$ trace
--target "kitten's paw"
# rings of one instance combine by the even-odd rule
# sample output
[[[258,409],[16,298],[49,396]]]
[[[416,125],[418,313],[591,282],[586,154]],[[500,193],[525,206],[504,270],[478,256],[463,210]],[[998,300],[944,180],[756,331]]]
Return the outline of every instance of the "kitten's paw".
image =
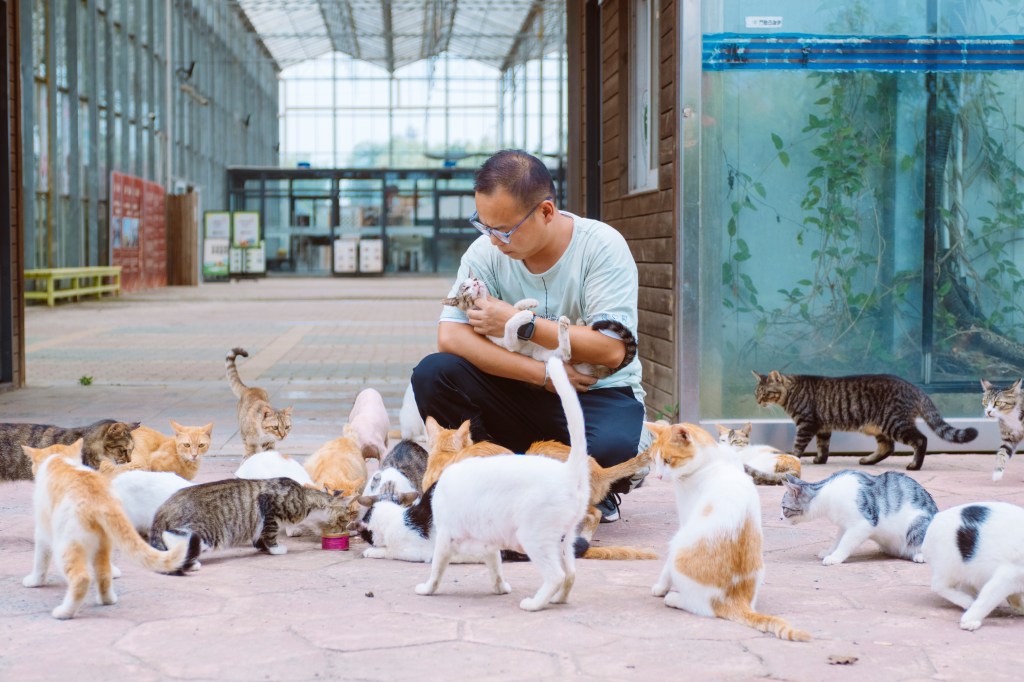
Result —
[[[194,572],[199,571],[202,565],[200,561],[196,560],[191,565],[183,567],[183,571],[188,572]]]
[[[651,592],[652,596],[660,598],[668,594],[669,590],[669,586],[667,585],[657,584],[651,587]]]
[[[539,301],[535,299],[529,298],[520,300],[513,306],[518,310],[526,310],[535,308],[539,305]]]
[[[382,559],[386,558],[386,553],[384,549],[375,547],[370,547],[365,549],[362,554],[363,558],[374,559]]]
[[[122,571],[115,565],[111,564],[110,568],[111,570],[111,577],[114,579],[120,578],[122,575]]]
[[[507,581],[503,581],[500,583],[495,585],[494,590],[495,594],[502,595],[511,593],[512,589],[510,585]]]
[[[912,561],[916,563],[926,563],[923,553],[919,552],[912,555]]]
[[[923,464],[919,464],[912,462],[911,463],[907,465],[906,469],[909,471],[917,471],[921,469]]]
[[[840,557],[834,554],[829,554],[822,559],[822,564],[826,566],[835,565],[843,563],[844,559],[843,557]]]
[[[827,549],[820,551],[817,555],[818,560],[823,560],[831,554],[831,551],[828,549]]]
[[[424,596],[432,595],[434,592],[429,583],[424,583],[416,585],[415,590],[416,594]]]
[[[96,604],[100,605],[115,605],[118,601],[116,594],[111,590],[107,595],[97,594]]]
[[[45,585],[45,576],[39,576],[35,574],[29,574],[23,578],[22,582],[24,586],[30,588],[39,587]]]
[[[1004,471],[1002,470],[995,470],[992,474],[992,482],[996,482],[1000,481],[1003,477]]]
[[[819,455],[813,459],[813,464],[825,464],[828,460],[827,456],[823,457]],[[865,463],[862,458],[861,463]]]
[[[522,610],[533,612],[538,611],[544,608],[545,604],[531,597],[522,599],[519,605]]]
[[[965,617],[961,619],[960,624],[961,629],[969,631],[974,631],[980,628],[982,624],[981,620],[968,619]]]
[[[287,548],[282,545],[274,545],[267,548],[268,553],[275,555],[282,555],[287,553]]]
[[[62,605],[52,610],[51,614],[53,618],[61,620],[67,620],[74,617],[76,609],[74,608],[66,608]]]

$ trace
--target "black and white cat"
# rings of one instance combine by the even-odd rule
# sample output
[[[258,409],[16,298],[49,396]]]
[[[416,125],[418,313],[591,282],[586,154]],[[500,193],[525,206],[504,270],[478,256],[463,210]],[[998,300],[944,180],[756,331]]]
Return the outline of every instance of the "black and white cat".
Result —
[[[1015,615],[1024,615],[1024,509],[1010,503],[989,501],[956,506],[936,514],[926,534],[922,550],[932,572],[931,587],[936,593],[965,610],[960,621],[960,628],[973,631],[980,628],[984,619],[997,607],[1005,602]]]
[[[846,560],[854,550],[866,540],[874,540],[886,554],[920,563],[925,560],[920,548],[928,527],[938,510],[930,494],[912,478],[902,473],[892,471],[876,476],[853,470],[842,470],[817,483],[807,483],[789,474],[783,484],[787,489],[782,499],[780,519],[795,524],[824,516],[840,527],[839,535],[831,548],[819,554],[824,566],[838,564]]]

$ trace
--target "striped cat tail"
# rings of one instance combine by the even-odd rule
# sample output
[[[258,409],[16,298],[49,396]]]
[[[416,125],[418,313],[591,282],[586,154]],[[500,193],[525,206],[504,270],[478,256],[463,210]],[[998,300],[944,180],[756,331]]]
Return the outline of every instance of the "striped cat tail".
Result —
[[[626,345],[624,359],[617,368],[612,368],[613,372],[627,366],[635,359],[638,347],[636,338],[630,330],[624,325],[619,322],[612,320],[600,320],[592,323],[591,328],[597,331],[609,331],[619,336]]]
[[[174,544],[164,552],[151,546],[144,541],[118,505],[100,511],[96,516],[96,520],[112,540],[112,544],[145,568],[165,573],[176,573],[182,570],[184,566],[191,564],[200,552],[199,536],[193,534],[188,538]]]
[[[237,370],[235,358],[238,356],[245,357],[249,355],[244,349],[235,347],[227,356],[225,361],[226,371],[226,375],[232,391],[237,398],[241,398],[243,393],[248,387],[241,381]]]
[[[566,418],[570,443],[570,453],[566,463],[578,472],[583,481],[583,488],[589,491],[589,481],[590,471],[583,415],[581,405],[576,391],[570,383],[561,358],[556,356],[547,360],[547,372],[561,401]]]
[[[743,624],[763,632],[773,634],[776,638],[792,641],[808,641],[812,638],[809,632],[793,628],[784,618],[759,613],[753,610],[748,604],[736,601],[716,608],[716,615],[724,619]]]
[[[921,416],[928,425],[940,438],[953,443],[965,443],[973,441],[978,435],[977,429],[971,427],[964,429],[958,429],[947,423],[942,417],[929,397],[925,395],[922,400],[921,409]]]

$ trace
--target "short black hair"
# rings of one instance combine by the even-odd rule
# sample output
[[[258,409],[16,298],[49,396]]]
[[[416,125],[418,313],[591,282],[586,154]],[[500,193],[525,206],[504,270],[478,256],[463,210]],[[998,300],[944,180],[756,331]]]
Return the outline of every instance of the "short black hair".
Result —
[[[538,158],[522,150],[505,149],[488,158],[475,175],[474,191],[489,196],[499,189],[503,189],[514,197],[525,207],[541,202],[547,197],[555,197],[554,183],[550,171]]]

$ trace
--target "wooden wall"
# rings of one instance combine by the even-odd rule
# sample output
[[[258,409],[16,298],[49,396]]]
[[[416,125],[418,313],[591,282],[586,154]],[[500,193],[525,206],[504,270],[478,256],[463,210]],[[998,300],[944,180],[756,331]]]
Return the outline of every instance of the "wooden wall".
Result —
[[[11,329],[0,329],[4,335],[10,332],[13,356],[11,381],[3,387],[22,387],[25,382],[23,273],[21,205],[22,195],[22,166],[20,112],[20,48],[18,32],[19,21],[17,0],[0,0],[0,6],[5,17],[5,34],[3,38],[5,46],[5,79],[4,125],[1,129],[5,138],[4,145],[8,161],[7,186],[8,190],[7,215],[0,218],[9,224],[9,242],[4,250],[10,254],[10,280],[2,287],[4,296],[10,296]],[[5,318],[3,326],[8,326]]]
[[[630,61],[633,57],[630,41],[628,0],[606,0],[600,4],[601,130],[591,131],[586,128],[588,102],[586,63],[586,0],[567,3],[567,9],[572,15],[568,25],[580,27],[581,37],[570,41],[570,55],[581,76],[570,81],[569,150],[578,154],[569,158],[570,198],[579,203],[568,208],[579,212],[586,204],[586,180],[589,173],[601,173],[601,219],[619,230],[628,242],[639,269],[639,343],[649,415],[677,403],[679,350],[676,325],[677,239],[676,193],[680,154],[676,140],[676,1],[660,1],[659,146],[660,167],[657,190],[630,193],[628,184],[629,96]],[[591,134],[601,134],[601,159],[587,159],[586,141]]]

